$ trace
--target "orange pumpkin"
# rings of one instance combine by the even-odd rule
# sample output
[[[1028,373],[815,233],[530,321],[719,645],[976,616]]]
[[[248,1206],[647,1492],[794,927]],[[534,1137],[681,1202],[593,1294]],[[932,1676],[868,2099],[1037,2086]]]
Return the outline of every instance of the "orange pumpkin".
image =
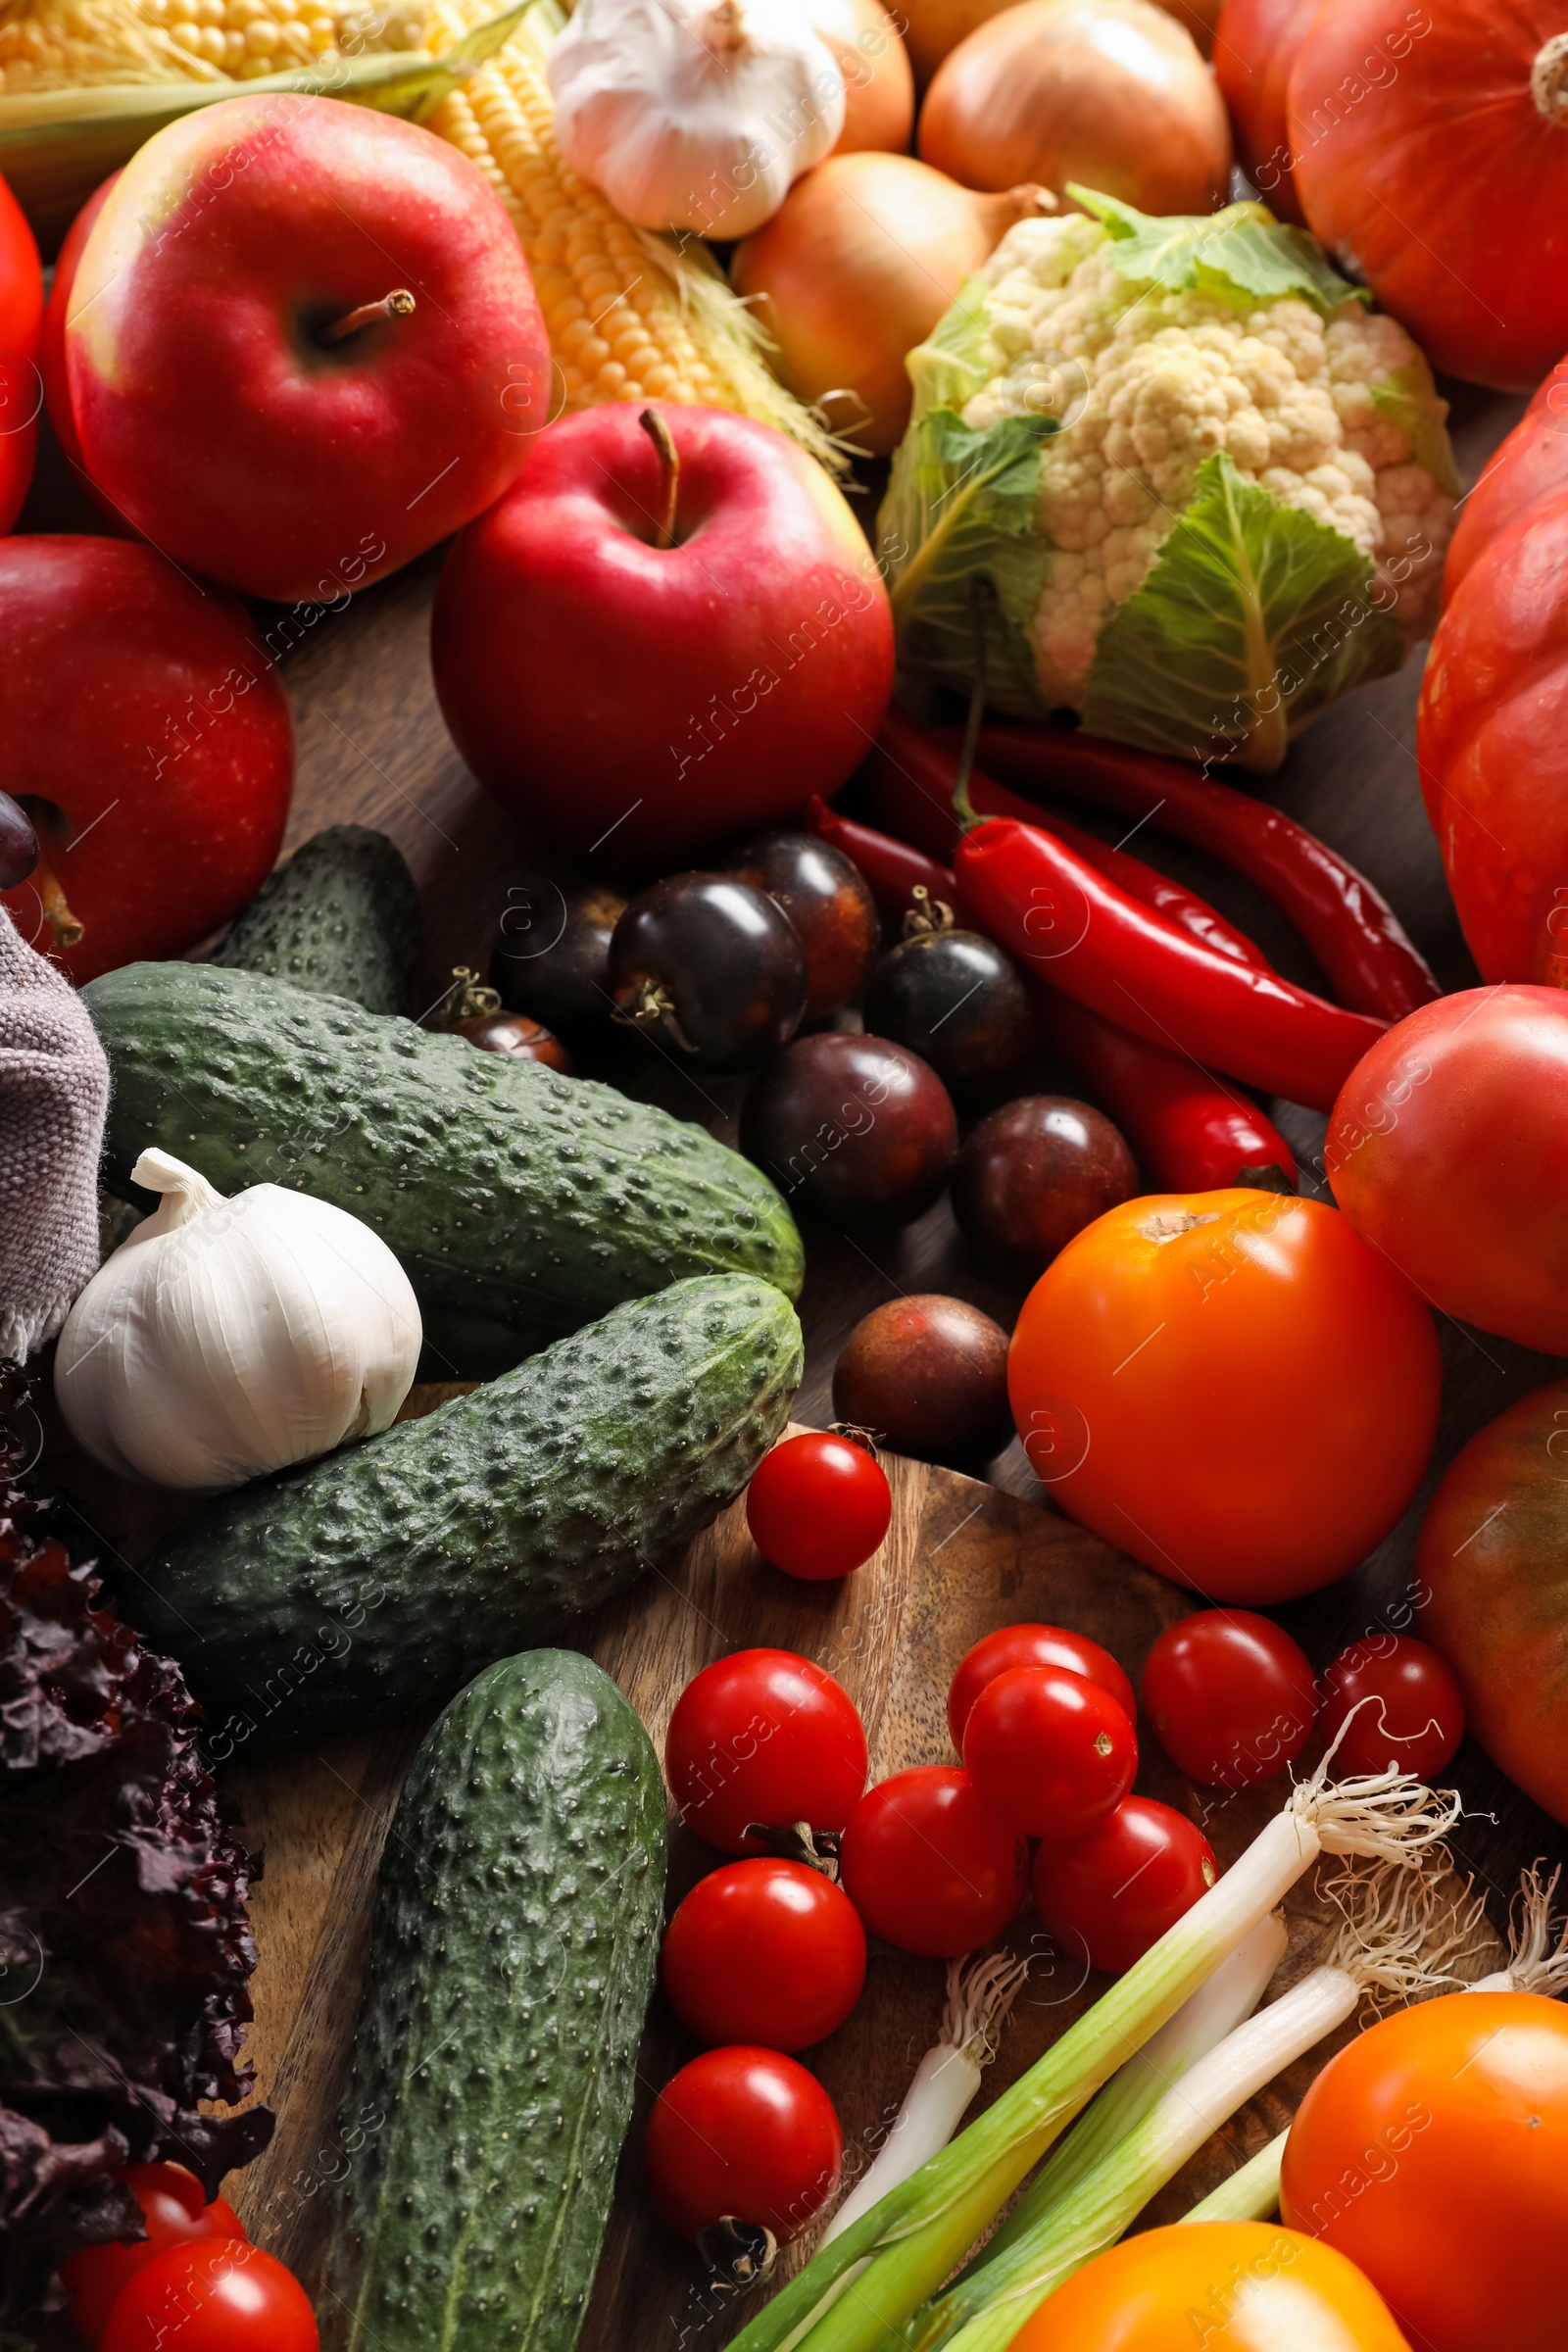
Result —
[[[1296,191],[1288,121],[1288,84],[1297,50],[1319,0],[1226,0],[1214,44],[1214,71],[1231,116],[1243,168],[1276,217],[1298,224],[1305,220]]]
[[[1495,453],[1462,506],[1445,569],[1445,601],[1450,601],[1481,555],[1528,511],[1568,490],[1568,361],[1562,361],[1539,388],[1523,419]]]
[[[1403,322],[1439,369],[1502,389],[1530,389],[1568,346],[1568,8],[1559,0],[1333,0],[1311,18],[1289,80],[1290,131],[1298,190],[1311,229],[1344,267],[1372,285],[1380,304]]]
[[[1526,510],[1470,566],[1452,595],[1433,642],[1422,687],[1417,746],[1423,789],[1464,936],[1484,980],[1568,985],[1568,496],[1567,492]]]

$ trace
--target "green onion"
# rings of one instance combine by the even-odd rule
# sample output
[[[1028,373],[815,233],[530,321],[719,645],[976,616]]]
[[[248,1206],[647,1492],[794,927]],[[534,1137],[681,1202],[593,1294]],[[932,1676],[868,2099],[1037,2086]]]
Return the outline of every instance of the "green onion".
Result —
[[[1264,2221],[1274,2218],[1278,2210],[1283,2154],[1289,2137],[1289,2132],[1279,2133],[1262,2150],[1180,2219],[1184,2225],[1208,2222]]]
[[[1054,2140],[1121,2064],[1165,2024],[1323,1852],[1408,1863],[1442,1839],[1461,1811],[1457,1796],[1440,1796],[1396,1770],[1334,1785],[1320,1767],[1211,1889],[1024,2075],[958,2137],[814,2256],[734,2340],[735,2352],[876,2352],[946,2280]]]
[[[1346,1915],[1332,1955],[1268,2007],[1242,2024],[1164,2090],[1136,2128],[1086,2173],[1067,2201],[1053,2204],[1024,2235],[968,2274],[910,2322],[906,2340],[918,2352],[1004,2352],[1029,2317],[1066,2278],[1120,2237],[1148,2202],[1246,2101],[1352,2016],[1372,1988],[1406,1998],[1451,1986],[1457,1982],[1446,1964],[1468,1940],[1469,1926],[1446,1904],[1435,1873],[1388,1864],[1373,1874],[1345,1874],[1331,1890]]]
[[[1054,2151],[980,2256],[987,2264],[1032,2230],[1045,2215],[1065,2202],[1104,2156],[1116,2149],[1177,2081],[1254,2012],[1288,1946],[1288,1935],[1280,1915],[1271,1914],[1257,1925],[1168,2023],[1112,2079],[1067,2136]]]

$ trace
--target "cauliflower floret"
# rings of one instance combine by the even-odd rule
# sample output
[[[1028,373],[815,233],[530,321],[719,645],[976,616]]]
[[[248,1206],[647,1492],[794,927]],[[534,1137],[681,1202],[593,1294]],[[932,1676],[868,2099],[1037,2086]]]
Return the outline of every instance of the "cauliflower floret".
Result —
[[[1394,378],[1425,366],[1401,326],[1351,302],[1326,320],[1309,302],[1291,296],[1248,312],[1200,291],[1132,287],[1118,270],[1106,229],[1084,216],[1019,222],[1003,240],[980,274],[989,291],[978,361],[986,379],[961,410],[964,423],[982,430],[1010,416],[1053,415],[1062,429],[1041,447],[1041,521],[1054,552],[1033,627],[1042,691],[1051,704],[1080,706],[1101,631],[1111,610],[1139,590],[1188,504],[1204,459],[1224,451],[1243,477],[1348,538],[1398,596],[1396,613],[1408,642],[1425,631],[1433,611],[1453,512],[1443,489],[1417,461]]]

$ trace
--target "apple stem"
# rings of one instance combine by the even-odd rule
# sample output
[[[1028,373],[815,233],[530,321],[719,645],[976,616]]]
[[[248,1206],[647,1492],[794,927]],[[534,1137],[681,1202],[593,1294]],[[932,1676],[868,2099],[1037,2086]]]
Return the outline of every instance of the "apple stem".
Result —
[[[668,424],[661,414],[650,407],[640,414],[639,422],[652,441],[658,454],[661,469],[662,508],[657,526],[656,548],[662,551],[669,550],[674,543],[680,461]]]
[[[46,860],[40,858],[32,878],[46,919],[60,948],[68,951],[79,944],[85,933],[85,925],[72,911],[61,886]]]
[[[320,330],[319,341],[327,345],[335,344],[376,319],[408,317],[416,311],[416,298],[410,290],[399,288],[390,292],[379,301],[362,305]]]

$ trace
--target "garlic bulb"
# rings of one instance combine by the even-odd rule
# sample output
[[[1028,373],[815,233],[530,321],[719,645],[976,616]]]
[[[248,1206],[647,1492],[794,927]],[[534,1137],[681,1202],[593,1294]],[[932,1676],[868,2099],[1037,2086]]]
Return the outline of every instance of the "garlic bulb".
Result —
[[[389,1427],[412,1384],[422,1338],[419,1310],[399,1259],[369,1227],[334,1205],[268,1183],[226,1200],[197,1172],[167,1152],[143,1152],[131,1172],[134,1183],[164,1195],[160,1205],[111,1256],[75,1301],[59,1342],[55,1369],[56,1399],[75,1440],[94,1460],[117,1473],[170,1488],[222,1490]]]
[[[843,72],[798,0],[581,0],[551,51],[548,72],[556,106],[556,134],[566,164],[599,186],[628,220],[651,229],[677,228],[724,239],[746,236],[775,213],[795,178],[831,153],[845,122]]]

